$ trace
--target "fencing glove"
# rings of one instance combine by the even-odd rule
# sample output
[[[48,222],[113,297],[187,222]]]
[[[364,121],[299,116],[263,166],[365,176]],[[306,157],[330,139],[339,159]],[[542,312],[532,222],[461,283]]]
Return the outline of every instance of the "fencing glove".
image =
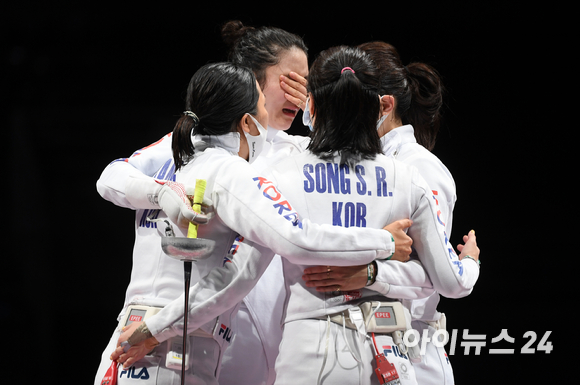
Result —
[[[162,181],[147,177],[140,177],[130,176],[126,182],[125,191],[125,195],[127,199],[135,208],[146,209],[160,209],[164,211],[169,219],[181,227],[187,228],[189,222],[197,224],[207,224],[214,215],[213,204],[210,199],[204,199],[202,206],[202,213],[196,213],[192,208],[190,200],[187,195],[185,186],[180,183],[169,181]]]

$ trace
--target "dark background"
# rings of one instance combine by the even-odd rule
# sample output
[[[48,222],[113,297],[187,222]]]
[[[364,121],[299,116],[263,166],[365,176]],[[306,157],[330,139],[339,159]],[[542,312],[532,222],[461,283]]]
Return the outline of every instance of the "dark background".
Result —
[[[448,167],[456,179],[458,198],[454,215],[452,242],[455,246],[470,229],[476,229],[482,262],[480,280],[471,296],[458,300],[442,299],[440,309],[448,315],[448,328],[459,330],[455,354],[450,356],[457,384],[512,383],[527,380],[547,381],[568,371],[562,360],[571,335],[555,321],[566,319],[572,281],[562,273],[576,269],[574,245],[576,225],[569,227],[574,208],[564,194],[573,190],[574,163],[565,162],[574,127],[563,119],[566,100],[574,100],[573,66],[567,66],[574,36],[559,28],[571,10],[551,4],[550,12],[530,6],[420,3],[407,2],[286,4],[259,7],[253,2],[236,7],[227,4],[163,3],[116,5],[20,1],[18,5],[2,6],[0,17],[2,52],[1,96],[4,134],[9,139],[3,155],[8,162],[2,186],[9,218],[5,220],[0,313],[4,334],[5,375],[25,384],[60,378],[63,383],[92,384],[99,358],[116,324],[130,275],[133,238],[133,213],[100,198],[94,185],[105,165],[153,142],[171,130],[184,104],[184,92],[195,69],[206,63],[225,60],[225,48],[220,39],[220,25],[234,18],[252,26],[273,25],[301,35],[310,49],[310,63],[321,50],[339,44],[353,45],[374,39],[387,41],[398,47],[404,62],[423,61],[439,69],[448,91],[442,130],[434,152]],[[529,347],[535,348],[543,334],[551,330],[552,353],[521,354],[529,338],[523,334],[533,330],[539,338]],[[486,335],[486,345],[479,355],[464,353],[462,332]],[[516,342],[490,343],[504,328]],[[514,348],[514,355],[491,355],[489,348]],[[305,131],[296,123],[290,131],[302,135]]]

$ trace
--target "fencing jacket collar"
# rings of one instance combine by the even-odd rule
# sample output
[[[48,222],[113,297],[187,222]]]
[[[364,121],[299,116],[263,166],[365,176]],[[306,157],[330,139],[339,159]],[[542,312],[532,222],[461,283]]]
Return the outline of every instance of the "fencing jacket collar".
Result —
[[[396,156],[399,151],[401,146],[406,143],[415,143],[416,141],[414,134],[414,130],[412,125],[403,125],[392,130],[386,134],[381,138],[381,144],[383,149],[383,153],[387,156]]]
[[[276,135],[278,134],[279,130],[276,129],[269,126],[268,125],[267,134],[267,142],[268,142],[272,143]]]
[[[211,135],[196,135],[192,137],[192,141],[195,151],[203,152],[206,148],[211,147],[218,147],[222,148],[235,155],[237,155],[240,147],[240,137],[238,132],[231,132],[226,134],[217,136]]]
[[[232,132],[227,134],[218,136],[208,135],[196,135],[191,138],[195,150],[201,152],[210,147],[218,147],[223,148],[235,155],[237,155],[240,147],[240,140],[239,133],[235,132]],[[268,127],[267,134],[267,142],[272,142],[279,131],[279,130]]]

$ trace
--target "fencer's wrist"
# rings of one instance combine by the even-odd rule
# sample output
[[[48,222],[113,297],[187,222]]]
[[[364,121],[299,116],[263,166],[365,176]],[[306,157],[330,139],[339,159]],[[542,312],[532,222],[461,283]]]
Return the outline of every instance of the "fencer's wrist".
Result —
[[[394,237],[392,234],[392,233],[389,232],[390,240],[391,238],[392,248],[392,253],[385,259],[389,260],[394,256],[396,249],[396,245]]]
[[[376,255],[375,260],[389,260],[393,257],[394,253],[390,250],[377,250],[377,254]]]
[[[369,286],[373,284],[376,280],[377,270],[377,266],[375,260],[367,265],[367,281],[365,286]]]
[[[481,263],[479,260],[480,259],[477,259],[469,255],[466,255],[462,258],[465,259],[470,259],[477,263],[477,266],[480,267]]]
[[[127,340],[128,343],[132,346],[144,341],[148,339],[153,337],[145,322],[144,322],[140,325],[139,325]]]
[[[395,240],[391,232],[383,228],[383,233],[386,233],[384,239],[385,237],[385,243],[383,248],[376,250],[377,254],[374,260],[390,260],[394,256],[396,251],[396,247]]]

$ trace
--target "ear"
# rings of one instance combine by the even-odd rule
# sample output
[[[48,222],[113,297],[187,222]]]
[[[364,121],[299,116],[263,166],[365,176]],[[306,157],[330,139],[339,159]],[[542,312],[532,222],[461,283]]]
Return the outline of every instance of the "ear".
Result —
[[[391,95],[384,95],[380,97],[381,111],[381,116],[387,114],[391,113],[394,110],[395,106],[395,100],[393,96]]]
[[[249,114],[244,114],[244,115],[240,120],[237,125],[238,131],[243,132],[250,133],[250,120],[251,120],[248,115]]]

